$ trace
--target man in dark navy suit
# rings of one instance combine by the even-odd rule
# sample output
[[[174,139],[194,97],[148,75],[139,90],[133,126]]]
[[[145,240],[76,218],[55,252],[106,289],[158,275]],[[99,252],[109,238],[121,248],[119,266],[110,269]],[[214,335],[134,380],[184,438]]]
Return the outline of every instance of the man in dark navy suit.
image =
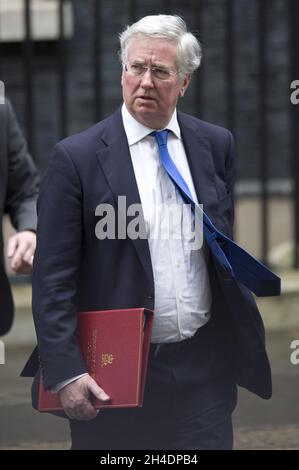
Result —
[[[195,202],[200,203],[217,228],[228,236],[232,236],[234,163],[232,137],[229,131],[176,111],[177,102],[184,94],[190,82],[192,74],[200,65],[201,48],[196,38],[187,31],[184,21],[177,16],[159,15],[144,18],[127,28],[121,35],[122,83],[124,105],[111,116],[87,130],[57,144],[42,186],[38,207],[38,237],[33,279],[33,308],[45,387],[59,395],[66,414],[70,419],[73,449],[231,449],[233,444],[231,416],[236,404],[236,388],[238,383],[264,398],[271,396],[270,368],[264,346],[263,324],[251,293],[234,279],[229,279],[205,244],[195,247],[185,227],[194,223],[191,212],[184,220],[184,200],[163,166],[157,142],[160,134],[167,135],[167,151],[186,183]],[[109,400],[108,394],[87,374],[75,336],[78,311],[137,307],[153,308],[155,314],[144,404],[141,409],[107,409],[99,412],[92,406],[92,394],[104,401]],[[144,236],[118,236],[118,220],[133,220],[118,205],[120,196],[125,197],[126,209],[140,203]],[[99,215],[102,207],[112,207],[116,217],[115,237],[99,234]],[[167,210],[176,206],[177,212],[171,224],[166,224]],[[27,366],[27,372],[33,371],[33,358]]]

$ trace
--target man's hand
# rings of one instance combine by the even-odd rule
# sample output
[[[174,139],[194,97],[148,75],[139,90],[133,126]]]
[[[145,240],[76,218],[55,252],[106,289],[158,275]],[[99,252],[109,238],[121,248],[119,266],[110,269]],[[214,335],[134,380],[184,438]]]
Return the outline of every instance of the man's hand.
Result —
[[[11,260],[11,268],[15,273],[20,274],[29,274],[32,272],[32,268],[33,258],[36,246],[36,234],[33,232],[28,230],[19,232],[10,237],[8,241],[7,255]]]
[[[110,398],[97,384],[90,375],[84,375],[84,376],[67,385],[61,389],[58,393],[61,402],[65,412],[70,419],[74,419],[88,421],[96,417],[99,411],[95,409],[90,400],[90,396],[92,395],[98,399],[105,402],[110,400]]]

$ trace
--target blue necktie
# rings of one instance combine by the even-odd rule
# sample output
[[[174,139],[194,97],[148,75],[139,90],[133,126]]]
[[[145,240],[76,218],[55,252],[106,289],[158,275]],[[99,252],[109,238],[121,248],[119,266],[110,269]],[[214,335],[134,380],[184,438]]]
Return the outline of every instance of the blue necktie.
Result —
[[[280,278],[229,238],[216,229],[216,228],[208,216],[194,201],[188,186],[184,179],[176,167],[170,156],[167,146],[168,129],[161,131],[157,131],[151,132],[158,144],[160,157],[163,167],[179,191],[184,200],[191,205],[193,211],[198,210],[202,213],[203,227],[203,233],[206,241],[212,253],[218,262],[227,272],[229,277],[236,279],[246,286],[258,296],[280,295]]]

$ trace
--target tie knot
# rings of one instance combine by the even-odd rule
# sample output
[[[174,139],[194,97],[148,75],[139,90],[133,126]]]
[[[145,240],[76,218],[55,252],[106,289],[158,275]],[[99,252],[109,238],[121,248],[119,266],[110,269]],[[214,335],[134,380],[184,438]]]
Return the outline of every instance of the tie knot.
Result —
[[[163,146],[167,146],[167,139],[169,131],[168,129],[164,129],[166,130],[159,131],[155,131],[150,134],[153,135],[155,137],[159,147]]]

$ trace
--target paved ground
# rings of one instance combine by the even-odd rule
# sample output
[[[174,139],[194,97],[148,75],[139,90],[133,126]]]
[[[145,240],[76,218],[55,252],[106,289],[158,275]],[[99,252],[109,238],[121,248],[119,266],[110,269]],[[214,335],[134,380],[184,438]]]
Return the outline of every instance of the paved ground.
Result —
[[[273,398],[269,401],[264,401],[245,391],[240,389],[239,404],[234,416],[235,430],[235,449],[299,449],[299,412],[298,401],[299,379],[299,365],[295,366],[290,363],[290,342],[294,339],[299,339],[299,331],[275,333],[268,336],[268,347],[272,363],[274,391]],[[29,401],[30,379],[20,379],[18,374],[31,348],[8,345],[6,352],[6,365],[0,365],[0,380],[1,384],[0,399],[0,449],[69,449],[69,440],[68,428],[65,420],[45,414],[40,414],[32,410]]]

